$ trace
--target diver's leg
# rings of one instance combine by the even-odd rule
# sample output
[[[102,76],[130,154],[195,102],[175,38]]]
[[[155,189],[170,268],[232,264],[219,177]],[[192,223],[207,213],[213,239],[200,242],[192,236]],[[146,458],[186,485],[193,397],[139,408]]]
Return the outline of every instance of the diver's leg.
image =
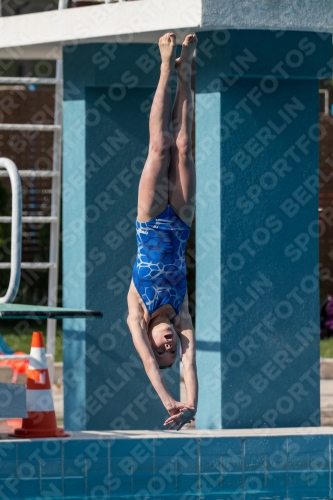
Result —
[[[138,205],[138,221],[145,222],[155,217],[166,208],[168,201],[168,172],[170,161],[170,150],[171,140],[169,130],[171,118],[172,98],[170,84],[171,79],[175,70],[176,40],[176,35],[172,33],[168,33],[159,39],[159,45],[162,61],[159,81],[152,105],[149,122],[149,127],[150,139],[148,156],[141,177],[139,186]]]
[[[172,112],[172,118],[173,134],[171,148],[171,155],[169,171],[169,202],[184,221],[189,225],[191,225],[194,213],[196,184],[195,167],[191,151],[192,145],[191,136],[193,117],[193,102],[191,88],[191,66],[193,55],[197,41],[196,35],[188,35],[185,39],[180,58],[176,60],[176,66],[178,73],[178,82],[176,98]]]

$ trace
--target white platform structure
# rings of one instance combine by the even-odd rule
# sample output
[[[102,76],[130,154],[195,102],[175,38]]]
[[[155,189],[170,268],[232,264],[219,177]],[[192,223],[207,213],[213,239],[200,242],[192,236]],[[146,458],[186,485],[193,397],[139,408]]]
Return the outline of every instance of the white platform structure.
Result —
[[[278,2],[245,0],[181,0],[139,0],[128,2],[124,1],[66,10],[59,10],[0,18],[0,59],[62,59],[62,46],[68,46],[68,51],[76,44],[92,42],[109,42],[154,43],[162,33],[171,30],[184,34],[193,30],[197,32],[214,29],[277,29],[331,32],[333,24],[333,8],[330,1],[314,0],[302,7],[300,2],[293,2],[282,0]]]

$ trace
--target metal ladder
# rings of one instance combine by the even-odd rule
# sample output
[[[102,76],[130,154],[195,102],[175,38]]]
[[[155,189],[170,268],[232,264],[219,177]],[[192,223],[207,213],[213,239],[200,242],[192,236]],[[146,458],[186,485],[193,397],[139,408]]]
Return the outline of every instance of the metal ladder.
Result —
[[[62,60],[57,60],[56,65],[56,78],[4,77],[0,77],[0,84],[24,84],[55,85],[55,102],[54,125],[26,124],[0,124],[0,130],[34,131],[47,132],[53,133],[53,153],[52,170],[47,171],[29,170],[19,170],[19,174],[21,178],[25,177],[36,178],[47,177],[52,179],[51,196],[51,212],[50,216],[26,216],[22,217],[22,223],[51,223],[50,231],[49,262],[42,263],[36,262],[24,262],[20,264],[22,269],[44,270],[49,269],[48,294],[48,306],[53,307],[57,305],[59,250],[60,212],[61,175],[62,123],[62,103],[63,93],[62,70]],[[56,320],[47,320],[47,331],[46,352],[51,361],[49,365],[51,382],[53,379],[53,365],[55,352]],[[0,223],[12,223],[12,217],[0,217]],[[11,263],[0,263],[0,269],[11,269]],[[0,171],[0,178],[9,175],[5,170]]]
[[[22,222],[31,223],[51,223],[50,231],[49,262],[45,263],[21,263],[21,269],[27,269],[42,270],[49,269],[48,294],[48,306],[53,307],[57,306],[58,275],[59,267],[59,249],[60,215],[61,169],[62,139],[62,111],[63,89],[63,64],[62,60],[56,60],[56,73],[55,78],[48,78],[20,77],[13,78],[9,77],[0,77],[0,84],[28,84],[51,85],[55,85],[55,96],[54,125],[4,124],[0,124],[0,130],[37,131],[45,131],[54,133],[53,145],[53,155],[52,170],[48,171],[23,170],[19,172],[20,177],[48,177],[52,179],[51,198],[51,215],[48,217],[40,217],[36,216],[28,217],[22,217]],[[46,356],[49,361],[49,368],[51,384],[53,380],[53,367],[55,351],[56,325],[56,320],[47,319],[47,326]],[[58,0],[58,10],[62,10],[67,8],[68,0]],[[0,217],[0,222],[8,223],[11,222],[11,217]],[[11,267],[10,263],[0,263],[0,269],[7,269]],[[6,172],[0,170],[0,177],[8,175]],[[0,1],[0,18],[2,14],[2,6]]]
[[[51,198],[51,215],[47,217],[39,216],[22,216],[22,223],[51,223],[50,233],[49,262],[42,263],[30,262],[21,262],[21,269],[49,270],[48,295],[48,306],[52,307],[57,306],[58,272],[59,256],[60,208],[61,175],[62,127],[63,74],[62,66],[62,60],[56,60],[56,78],[15,77],[0,77],[0,84],[26,84],[55,85],[55,114],[54,125],[20,124],[0,124],[0,130],[37,131],[54,133],[53,146],[53,157],[52,170],[48,171],[24,170],[18,171],[21,178],[28,177],[32,178],[47,177],[52,179]],[[50,380],[53,381],[53,367],[55,351],[56,320],[47,320],[46,356],[49,362]],[[30,355],[1,355],[0,359],[29,359]],[[67,9],[68,0],[58,0],[58,10]],[[0,217],[0,223],[12,223],[12,217]],[[0,269],[11,269],[11,263],[0,263]],[[8,172],[0,169],[0,178],[8,176]],[[0,18],[2,14],[2,0],[0,0]],[[107,3],[114,3],[115,0],[103,0]],[[120,2],[128,0],[117,0]]]

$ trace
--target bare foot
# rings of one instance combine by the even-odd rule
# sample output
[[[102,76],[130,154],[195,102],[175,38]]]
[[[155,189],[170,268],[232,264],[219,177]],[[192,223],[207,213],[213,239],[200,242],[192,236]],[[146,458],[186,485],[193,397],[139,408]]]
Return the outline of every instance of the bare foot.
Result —
[[[173,33],[167,33],[159,39],[159,47],[161,55],[162,63],[161,68],[168,71],[172,72],[175,66],[176,46],[176,35]]]
[[[180,57],[176,59],[175,64],[177,71],[183,66],[190,66],[192,61],[194,51],[196,47],[197,43],[197,36],[194,34],[190,34],[188,35],[187,35],[182,45],[182,50],[181,55]]]

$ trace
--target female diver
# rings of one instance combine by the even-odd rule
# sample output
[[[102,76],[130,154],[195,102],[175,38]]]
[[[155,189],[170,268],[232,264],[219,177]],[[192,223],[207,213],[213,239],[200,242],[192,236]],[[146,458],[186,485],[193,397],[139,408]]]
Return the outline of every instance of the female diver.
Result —
[[[150,139],[148,156],[140,180],[138,198],[138,215],[136,225],[138,251],[128,295],[128,306],[129,312],[127,322],[136,348],[143,362],[146,373],[170,416],[164,424],[178,430],[193,419],[197,408],[198,388],[195,354],[195,338],[188,306],[185,254],[185,246],[190,233],[195,204],[195,168],[191,151],[191,135],[193,108],[191,89],[191,64],[198,37],[192,34],[185,37],[180,58],[176,59],[176,35],[168,32],[158,40],[162,60],[159,81],[150,112],[149,127]],[[177,350],[177,335],[181,341],[183,370],[186,389],[187,404],[175,401],[171,395],[159,370],[171,367],[176,360]],[[170,83],[175,70],[178,74],[177,90],[173,109],[171,99]],[[172,123],[172,139],[169,132],[170,119]]]

